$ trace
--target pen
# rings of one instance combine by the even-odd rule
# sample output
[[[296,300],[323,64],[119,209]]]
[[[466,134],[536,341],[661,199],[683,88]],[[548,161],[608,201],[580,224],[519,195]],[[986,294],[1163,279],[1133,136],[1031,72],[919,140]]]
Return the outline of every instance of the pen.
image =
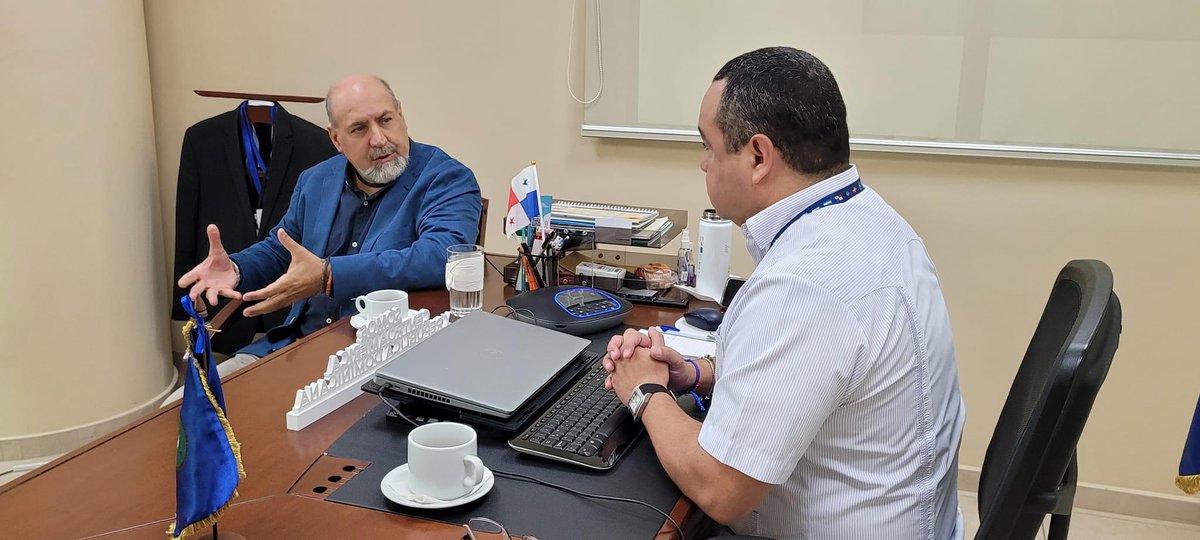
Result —
[[[529,291],[536,290],[544,285],[534,266],[531,258],[523,245],[519,244],[517,249],[519,258],[520,258],[524,267],[526,282]]]
[[[700,333],[681,330],[673,326],[667,325],[659,325],[659,329],[664,333],[669,333],[676,334],[683,337],[700,340],[709,341],[716,341],[715,337],[710,333]]]

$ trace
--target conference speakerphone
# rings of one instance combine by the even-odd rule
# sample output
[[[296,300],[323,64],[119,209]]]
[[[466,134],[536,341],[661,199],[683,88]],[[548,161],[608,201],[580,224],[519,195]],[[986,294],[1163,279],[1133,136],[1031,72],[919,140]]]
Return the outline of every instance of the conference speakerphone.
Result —
[[[622,298],[594,288],[571,285],[546,287],[509,298],[506,302],[518,320],[574,335],[585,335],[601,331],[622,324],[625,315],[631,310],[631,304]]]

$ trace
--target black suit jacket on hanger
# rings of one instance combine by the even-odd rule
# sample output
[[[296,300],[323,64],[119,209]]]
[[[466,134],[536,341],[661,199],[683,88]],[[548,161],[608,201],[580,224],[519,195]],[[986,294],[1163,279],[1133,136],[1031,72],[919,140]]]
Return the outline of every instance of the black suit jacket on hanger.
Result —
[[[237,109],[199,122],[186,130],[181,151],[176,208],[175,247],[172,320],[186,320],[187,316],[179,304],[179,298],[188,292],[176,285],[180,277],[206,258],[209,250],[206,228],[209,223],[219,226],[223,247],[230,253],[239,251],[262,239],[280,220],[286,212],[299,175],[305,170],[337,154],[325,130],[303,119],[290,115],[283,107],[276,104],[267,177],[263,183],[261,228],[254,222],[255,207],[247,188],[249,182],[243,155]],[[249,343],[255,333],[282,324],[286,308],[273,313],[250,319],[230,319],[213,341],[214,351],[228,354]],[[208,311],[214,317],[219,307]]]

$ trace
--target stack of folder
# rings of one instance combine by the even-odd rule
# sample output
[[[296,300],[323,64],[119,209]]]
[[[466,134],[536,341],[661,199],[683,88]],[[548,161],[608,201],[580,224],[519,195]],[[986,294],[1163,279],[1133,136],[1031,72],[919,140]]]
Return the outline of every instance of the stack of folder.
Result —
[[[550,215],[550,227],[571,234],[595,235],[595,242],[648,247],[652,246],[658,241],[674,226],[668,217],[659,215],[658,211],[654,209],[625,206],[567,201],[554,201]]]
[[[631,245],[645,247],[650,246],[660,239],[672,228],[673,224],[668,217],[663,216],[657,218],[641,229],[633,232],[631,236]]]

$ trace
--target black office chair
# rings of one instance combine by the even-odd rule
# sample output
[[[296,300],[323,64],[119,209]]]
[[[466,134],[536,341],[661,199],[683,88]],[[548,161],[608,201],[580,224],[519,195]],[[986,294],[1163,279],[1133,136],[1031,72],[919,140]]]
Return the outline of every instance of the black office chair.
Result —
[[[975,539],[1033,539],[1048,513],[1051,517],[1048,539],[1066,539],[1077,479],[1076,446],[1097,393],[1106,376],[1117,346],[1121,329],[1121,310],[1118,298],[1112,290],[1113,276],[1107,264],[1093,260],[1070,261],[1057,277],[1045,309],[1010,390],[984,458],[978,494],[980,524]]]

